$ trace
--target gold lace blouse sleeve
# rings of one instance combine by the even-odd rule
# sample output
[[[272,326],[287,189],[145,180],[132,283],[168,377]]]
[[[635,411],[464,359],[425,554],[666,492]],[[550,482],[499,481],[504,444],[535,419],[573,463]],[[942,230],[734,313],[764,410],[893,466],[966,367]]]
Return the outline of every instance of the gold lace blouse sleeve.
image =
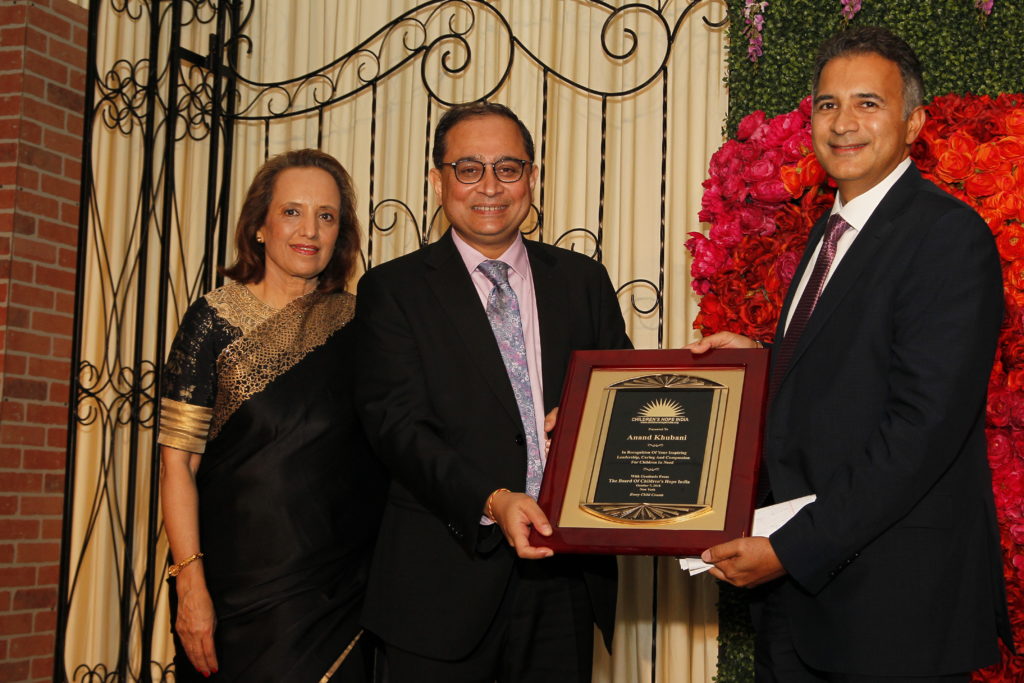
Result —
[[[205,297],[195,302],[186,312],[173,342],[163,373],[163,383],[158,438],[159,444],[195,453],[204,453],[209,435],[212,410],[216,398],[217,382],[216,359],[223,347],[230,342],[232,328],[220,319]]]
[[[159,444],[186,451],[201,454],[205,451],[212,413],[212,408],[185,403],[164,397],[161,401],[160,428],[158,439]]]

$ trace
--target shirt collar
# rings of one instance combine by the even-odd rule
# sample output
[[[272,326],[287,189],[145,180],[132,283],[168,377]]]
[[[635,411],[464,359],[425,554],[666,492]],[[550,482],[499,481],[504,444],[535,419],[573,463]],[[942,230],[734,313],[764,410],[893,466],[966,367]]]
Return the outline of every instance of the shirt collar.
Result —
[[[522,237],[518,236],[512,243],[497,259],[508,264],[510,269],[526,280],[529,275],[529,258]],[[451,234],[455,245],[467,269],[472,274],[482,262],[489,259],[464,240],[455,230],[451,228]]]
[[[838,213],[856,230],[862,229],[887,193],[911,165],[912,161],[909,156],[901,162],[881,181],[869,190],[844,205],[837,192],[835,201],[830,216]]]

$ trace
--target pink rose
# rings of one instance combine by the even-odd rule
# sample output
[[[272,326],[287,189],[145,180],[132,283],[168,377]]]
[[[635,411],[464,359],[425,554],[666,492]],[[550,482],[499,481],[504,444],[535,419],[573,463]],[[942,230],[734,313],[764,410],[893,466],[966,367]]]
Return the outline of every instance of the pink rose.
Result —
[[[798,110],[774,117],[762,131],[759,141],[766,146],[774,148],[781,147],[784,142],[796,133],[807,127],[807,122]],[[753,141],[757,136],[752,136]]]
[[[763,158],[747,166],[742,175],[743,179],[747,181],[755,184],[759,182],[777,178],[779,174],[779,166],[767,158]]]
[[[743,141],[747,140],[764,122],[766,117],[765,113],[761,110],[757,110],[743,118],[739,124],[737,131],[737,139]]]
[[[805,119],[809,120],[811,115],[813,105],[812,98],[809,94],[801,101],[798,107],[798,110]]]
[[[693,261],[691,267],[691,276],[698,279],[712,276],[722,268],[728,257],[727,251],[707,238],[702,233],[692,232],[688,233],[691,238],[686,242],[686,246],[693,255]]]
[[[797,252],[789,251],[779,255],[775,262],[775,270],[779,277],[783,289],[787,289],[794,276],[800,260],[800,256]]]
[[[738,174],[736,175],[731,175],[725,178],[722,184],[722,194],[725,199],[730,202],[736,204],[744,202],[748,196],[750,188]]]
[[[726,249],[732,248],[741,241],[743,233],[741,229],[740,221],[738,217],[732,216],[713,225],[709,232],[710,239],[715,243]]]
[[[754,185],[750,191],[751,197],[758,201],[773,204],[777,204],[791,199],[791,195],[780,179],[761,181]]]
[[[812,142],[810,133],[806,130],[801,130],[794,134],[784,142],[782,148],[786,161],[792,162],[802,160],[808,153],[812,151]]]
[[[771,235],[775,230],[776,226],[770,215],[762,209],[752,206],[744,206],[737,211],[744,232],[762,235]]]

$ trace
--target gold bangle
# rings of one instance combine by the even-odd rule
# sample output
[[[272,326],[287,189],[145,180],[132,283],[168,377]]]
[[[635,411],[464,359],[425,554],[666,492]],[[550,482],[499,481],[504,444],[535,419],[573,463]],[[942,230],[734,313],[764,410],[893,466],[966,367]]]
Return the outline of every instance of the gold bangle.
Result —
[[[512,492],[506,488],[499,488],[494,491],[488,496],[485,507],[487,517],[491,519],[492,521],[496,521],[493,514],[493,510],[492,506],[494,497],[501,492]]]
[[[193,562],[205,556],[203,552],[198,552],[167,568],[167,573],[168,577],[175,577],[187,566]]]

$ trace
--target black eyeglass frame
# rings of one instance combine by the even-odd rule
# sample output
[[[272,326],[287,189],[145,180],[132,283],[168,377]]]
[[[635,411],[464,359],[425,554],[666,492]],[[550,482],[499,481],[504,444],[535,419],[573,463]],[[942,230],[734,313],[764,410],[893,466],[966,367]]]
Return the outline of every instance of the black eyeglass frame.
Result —
[[[489,166],[496,179],[500,182],[507,184],[518,182],[524,177],[526,165],[534,163],[532,161],[510,157],[505,157],[492,162],[485,162],[474,159],[462,159],[451,162],[441,162],[441,167],[450,166],[457,181],[463,184],[470,185],[476,184],[483,180],[487,167]],[[514,179],[505,179],[498,175],[495,166],[506,162],[514,162],[519,164],[520,174]],[[460,177],[458,168],[460,164],[464,165],[467,164],[481,167],[481,172],[479,178],[475,180],[469,181],[464,180]]]

